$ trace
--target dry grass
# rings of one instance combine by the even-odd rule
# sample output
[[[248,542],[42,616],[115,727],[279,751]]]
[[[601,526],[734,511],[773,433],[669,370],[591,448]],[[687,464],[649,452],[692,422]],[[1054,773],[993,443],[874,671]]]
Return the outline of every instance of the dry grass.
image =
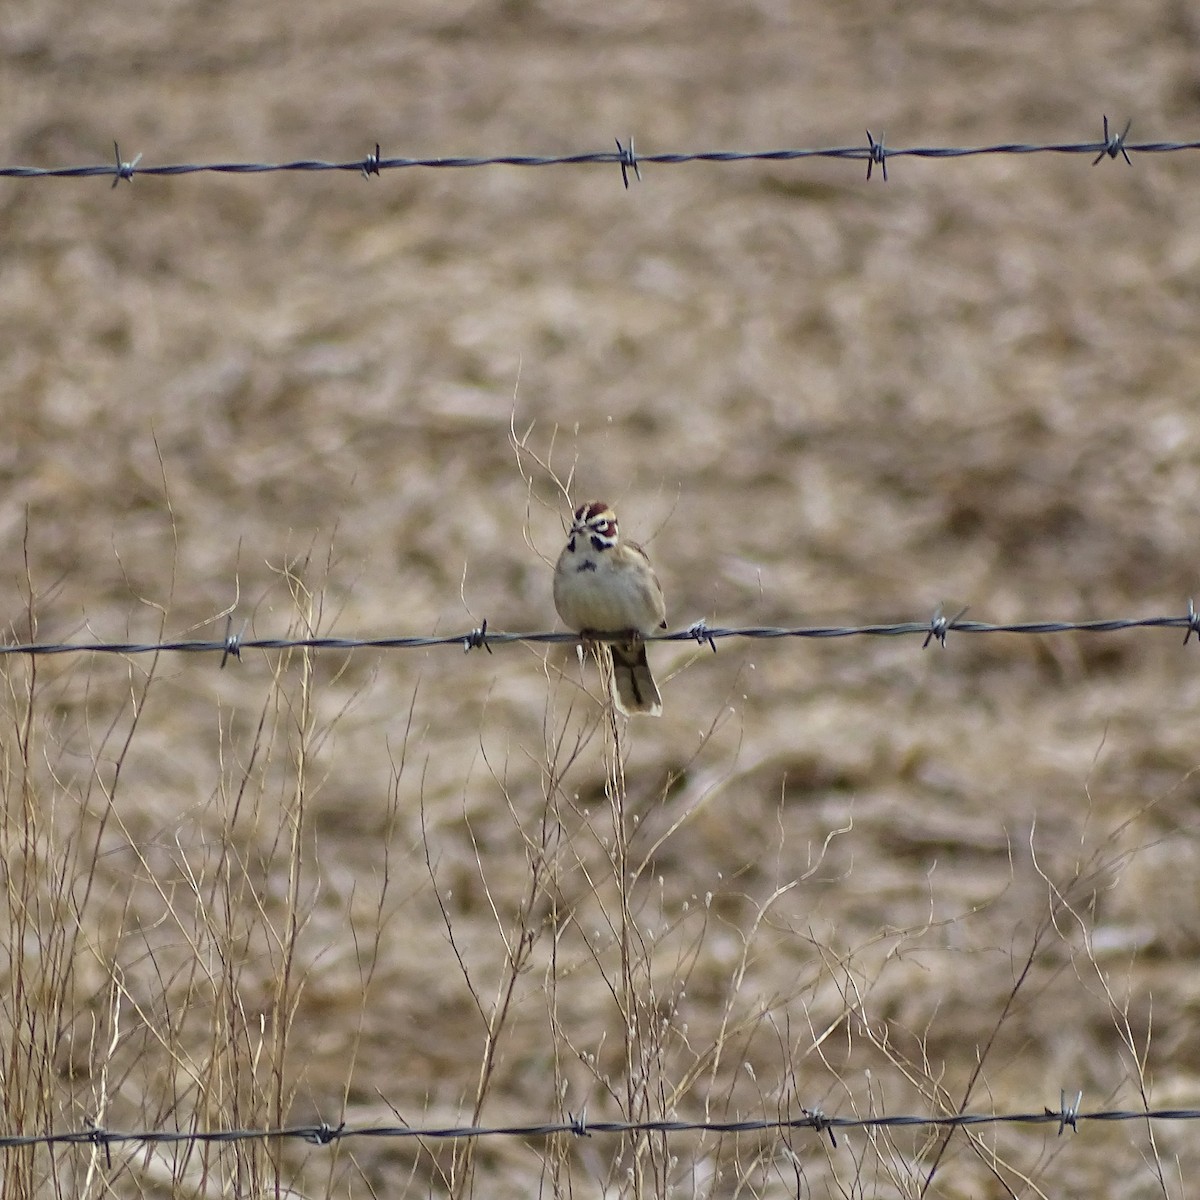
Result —
[[[666,708],[662,721],[610,725],[594,670],[562,650],[244,656],[4,661],[0,1057],[6,1133],[83,1127],[197,1129],[305,1123],[514,1124],[556,1117],[772,1118],[818,1107],[831,1115],[1036,1110],[1082,1087],[1085,1108],[1198,1104],[1195,713],[1200,704],[1193,649],[1151,633],[1100,638],[953,638],[945,651],[863,641],[654,647]],[[376,179],[265,177],[0,185],[0,603],[15,636],[140,638],[222,632],[230,608],[251,633],[415,633],[551,625],[549,575],[569,492],[611,498],[664,577],[672,624],[892,620],[964,602],[980,620],[1179,612],[1195,589],[1198,195],[1188,157],[1118,163],[1024,159],[897,164],[885,188],[845,163],[658,168],[625,193],[615,170],[402,172]],[[936,4],[879,14],[859,6],[622,4],[584,13],[531,4],[158,6],[13,0],[0,15],[0,161],[98,162],[112,143],[159,161],[415,153],[576,150],[635,134],[640,151],[850,142],[866,124],[893,143],[1074,139],[1131,113],[1135,137],[1188,136],[1195,122],[1197,25],[1185,5]],[[130,1146],[7,1150],[0,1169],[4,1196],[682,1195],[1183,1196],[1198,1171],[1187,1124],[1048,1126],[793,1135]]]
[[[459,806],[433,798],[418,688],[389,743],[368,874],[347,878],[325,848],[341,834],[319,799],[331,783],[325,759],[372,685],[342,699],[350,669],[297,651],[275,655],[256,709],[216,703],[210,781],[195,780],[197,799],[165,821],[126,799],[126,779],[147,777],[168,750],[151,738],[157,708],[172,701],[162,662],[74,663],[48,679],[45,659],[11,663],[5,746],[7,923],[12,933],[3,1010],[13,1032],[4,1078],[11,1132],[101,1126],[113,1129],[258,1129],[306,1123],[513,1124],[535,1120],[784,1119],[807,1110],[862,1115],[1029,1109],[1054,1076],[1076,1079],[1097,1106],[1151,1106],[1157,1039],[1135,979],[1155,957],[1102,915],[1134,865],[1175,841],[1149,832],[1180,800],[1165,795],[1120,818],[1102,813],[1086,790],[1065,829],[980,836],[973,854],[1005,863],[1000,889],[967,899],[930,864],[915,885],[904,835],[847,800],[816,842],[783,783],[771,800],[762,765],[743,770],[745,732],[724,705],[683,762],[648,785],[624,725],[602,709],[603,683],[570,662],[546,662],[542,741],[492,749],[486,708]],[[443,1194],[456,1197],[537,1186],[555,1196],[594,1184],[632,1196],[793,1194],[1054,1193],[1081,1169],[1052,1131],[986,1128],[936,1136],[924,1129],[839,1133],[836,1144],[808,1134],[638,1136],[592,1141],[348,1143],[320,1151],[274,1142],[11,1151],[3,1185],[14,1195],[242,1195]],[[280,571],[296,638],[328,632],[322,605],[329,564],[308,557]],[[1183,1184],[1166,1176],[1181,1153],[1169,1127],[1124,1128],[1118,1141],[1142,1158],[1144,1183],[1170,1196]],[[892,872],[854,859],[881,836],[891,838]],[[725,810],[750,800],[764,807],[732,837]],[[22,635],[38,632],[33,588]],[[925,844],[953,836],[921,826]]]

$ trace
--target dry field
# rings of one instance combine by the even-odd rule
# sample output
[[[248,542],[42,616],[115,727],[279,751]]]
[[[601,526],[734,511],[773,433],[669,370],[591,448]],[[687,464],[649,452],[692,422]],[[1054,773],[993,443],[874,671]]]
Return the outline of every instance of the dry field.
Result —
[[[1084,1110],[1199,1106],[1200,651],[1175,630],[1093,635],[862,639],[654,646],[665,716],[613,727],[571,651],[249,652],[222,670],[217,656],[62,656],[4,662],[0,1043],[3,1132],[469,1124],[668,1118],[695,1121],[1039,1111],[1082,1089]],[[570,497],[610,499],[660,568],[672,627],[922,620],[939,604],[988,621],[1177,614],[1200,589],[1195,521],[1200,505],[1200,158],[1182,153],[1103,162],[1052,156],[893,161],[887,184],[847,161],[651,167],[626,191],[615,166],[162,179],[0,182],[0,610],[13,638],[139,640],[254,635],[394,635],[555,627],[549,571]],[[355,157],[601,151],[633,135],[641,152],[859,143],[866,127],[895,145],[1084,140],[1133,116],[1133,140],[1200,137],[1200,23],[1187,0],[716,4],[329,0],[328,4],[6,0],[0,11],[0,164],[69,165],[144,154],[143,163]],[[1200,1177],[1195,1128],[1183,1121],[1083,1122],[1075,1135],[1048,1124],[785,1133],[256,1143],[7,1149],[0,1162],[2,1197],[1186,1196]]]

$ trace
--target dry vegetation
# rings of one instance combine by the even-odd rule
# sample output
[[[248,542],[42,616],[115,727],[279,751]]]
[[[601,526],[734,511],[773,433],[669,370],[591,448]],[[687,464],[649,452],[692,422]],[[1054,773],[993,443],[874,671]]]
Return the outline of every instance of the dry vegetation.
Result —
[[[1039,1111],[1082,1088],[1085,1109],[1200,1105],[1197,654],[1173,632],[1098,637],[958,637],[922,652],[914,640],[655,646],[663,720],[611,725],[594,674],[561,650],[250,654],[221,670],[214,656],[6,660],[0,736],[0,1084],[3,1132],[256,1129],[309,1123],[431,1126],[657,1118],[701,1120]],[[15,639],[220,637],[229,611],[248,633],[377,635],[553,626],[548,566],[562,533],[558,474],[577,498],[608,497],[660,566],[673,625],[907,620],[961,602],[980,620],[1180,613],[1197,587],[1200,200],[1194,155],[1100,163],[1044,157],[893,163],[887,185],[847,163],[661,167],[625,192],[615,168],[395,172],[383,175],[0,183],[0,608]],[[895,144],[1077,140],[1132,114],[1135,137],[1196,137],[1200,24],[1182,0],[1111,5],[947,0],[929,5],[507,2],[105,4],[10,0],[0,10],[0,162],[45,165],[103,161],[112,142],[153,162],[408,154],[578,151],[635,135],[642,152],[857,142],[865,125]],[[3,1151],[2,1196],[1185,1196],[1200,1173],[1193,1126],[1180,1122],[1087,1123],[1060,1138],[1056,1125],[744,1134],[260,1142],[38,1146]]]

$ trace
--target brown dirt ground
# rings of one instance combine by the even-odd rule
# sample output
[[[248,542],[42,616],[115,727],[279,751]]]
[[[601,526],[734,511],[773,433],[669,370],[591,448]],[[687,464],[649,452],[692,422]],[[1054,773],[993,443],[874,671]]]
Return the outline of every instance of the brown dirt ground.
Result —
[[[553,627],[548,571],[565,507],[533,460],[533,504],[509,435],[510,417],[584,498],[609,497],[660,567],[672,625],[902,621],[965,603],[978,620],[1176,614],[1198,588],[1194,518],[1200,503],[1200,192],[1194,155],[1107,162],[1045,156],[892,162],[886,186],[852,162],[649,167],[627,192],[613,167],[158,179],[0,182],[0,611],[24,635],[27,549],[41,637],[220,636],[230,603],[261,637],[296,629],[285,563],[316,597],[321,632],[373,635]],[[1035,1111],[1082,1087],[1085,1108],[1139,1107],[1138,1057],[1152,1105],[1200,1105],[1197,723],[1200,659],[1172,631],[1087,637],[958,637],[922,652],[918,640],[769,641],[655,648],[667,712],[628,729],[626,777],[642,876],[633,893],[677,1116],[751,1118],[817,1104],[833,1115],[954,1110],[965,1098],[971,1111]],[[255,653],[221,672],[211,656],[159,659],[114,791],[112,765],[149,663],[58,658],[39,663],[39,740],[59,838],[100,839],[71,986],[84,997],[122,973],[114,1073],[101,1088],[98,1048],[79,1032],[55,1084],[63,1125],[234,1125],[245,1109],[189,1083],[185,1066],[222,1003],[269,1045],[288,904],[300,909],[287,1063],[291,1121],[453,1123],[469,1120],[485,1034],[436,901],[485,1007],[494,1001],[544,807],[546,745],[596,725],[568,654],[511,648],[317,655],[312,668]],[[104,4],[8,0],[0,15],[0,161],[41,166],[103,161],[113,140],[147,163],[361,156],[573,152],[635,136],[640,152],[858,143],[866,126],[898,146],[1098,137],[1102,112],[1148,139],[1198,134],[1200,23],[1183,0],[902,4],[424,2]],[[552,879],[482,1113],[487,1122],[620,1117],[624,1063],[605,922],[614,919],[603,737],[593,735],[565,771]],[[1183,1195],[1200,1171],[1188,1124],[984,1129],[951,1142],[930,1195]],[[843,1134],[836,1150],[807,1133],[793,1138],[803,1194],[915,1195],[932,1156],[924,1136]],[[341,1151],[288,1147],[283,1171],[305,1195],[441,1195],[446,1185],[414,1146],[359,1142]],[[798,1180],[778,1143],[673,1138],[680,1194],[795,1196]],[[204,944],[237,987],[211,1003],[178,986],[209,918],[196,903],[234,857],[246,880],[247,935]],[[492,1140],[479,1147],[477,1194],[523,1197],[548,1188],[542,1143]],[[614,1139],[591,1138],[568,1161],[575,1188],[626,1187]],[[300,741],[307,743],[299,895],[289,899],[287,862]],[[115,1194],[168,1194],[159,1159],[123,1154]],[[1057,887],[1074,906],[1045,930]],[[28,667],[10,665],[17,716]],[[265,762],[249,761],[260,712]]]

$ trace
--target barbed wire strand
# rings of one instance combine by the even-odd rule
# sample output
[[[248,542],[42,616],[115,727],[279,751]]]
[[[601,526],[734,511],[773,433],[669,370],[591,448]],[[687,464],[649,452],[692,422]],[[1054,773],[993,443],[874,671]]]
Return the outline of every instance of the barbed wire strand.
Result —
[[[221,654],[221,667],[249,650],[401,650],[456,646],[466,651],[515,644],[584,644],[626,640],[629,633],[578,633],[563,631],[510,632],[490,630],[487,621],[464,634],[362,637],[317,636],[297,638],[271,637],[255,638],[232,632],[232,617],[227,619],[225,636],[218,640],[171,640],[151,642],[0,642],[0,656],[47,656],[76,653],[132,655],[172,652]],[[1200,612],[1190,599],[1186,615],[1086,620],[1052,620],[994,623],[964,619],[966,608],[947,618],[939,607],[928,620],[881,624],[794,626],[715,627],[702,620],[677,631],[644,635],[645,642],[695,642],[716,651],[716,641],[730,638],[767,640],[921,636],[923,648],[935,641],[945,648],[950,633],[983,634],[1045,635],[1067,633],[1100,634],[1153,629],[1183,629],[1185,645],[1195,633],[1200,644]]]
[[[143,153],[124,160],[118,142],[113,143],[114,159],[107,163],[57,167],[0,166],[0,177],[27,179],[111,178],[113,187],[137,177],[171,177],[205,173],[246,175],[281,172],[349,172],[369,179],[388,171],[416,168],[433,169],[460,169],[498,166],[545,167],[592,165],[617,165],[624,185],[628,190],[630,172],[640,182],[642,166],[707,163],[784,162],[812,159],[866,161],[868,181],[877,165],[885,182],[888,178],[888,162],[903,158],[942,160],[991,155],[1094,155],[1092,165],[1119,157],[1132,166],[1131,155],[1172,153],[1200,149],[1200,140],[1172,140],[1129,143],[1130,121],[1118,135],[1103,116],[1103,139],[1056,143],[1013,142],[973,146],[922,146],[892,147],[866,130],[867,144],[750,151],[722,151],[637,153],[632,136],[626,145],[616,138],[616,150],[550,155],[511,154],[479,156],[385,157],[379,142],[363,157],[345,161],[305,159],[277,162],[243,161],[142,165]]]
[[[24,1147],[90,1144],[109,1148],[125,1144],[227,1143],[296,1140],[322,1146],[353,1138],[445,1141],[494,1137],[547,1138],[564,1134],[583,1137],[637,1133],[680,1134],[687,1133],[714,1134],[784,1133],[802,1129],[829,1135],[836,1148],[836,1132],[910,1127],[939,1129],[1002,1125],[1054,1125],[1059,1136],[1068,1128],[1075,1132],[1086,1122],[1162,1121],[1200,1121],[1200,1109],[1192,1108],[1081,1111],[1082,1092],[1070,1097],[1063,1091],[1058,1109],[1044,1108],[1039,1112],[963,1113],[944,1116],[912,1115],[880,1115],[868,1117],[843,1117],[828,1115],[818,1108],[804,1110],[795,1118],[735,1120],[715,1122],[662,1119],[642,1121],[589,1121],[584,1114],[563,1120],[524,1125],[486,1126],[481,1125],[439,1126],[322,1124],[260,1129],[179,1130],[155,1129],[120,1131],[89,1124],[85,1129],[34,1134],[0,1135],[0,1150]]]

